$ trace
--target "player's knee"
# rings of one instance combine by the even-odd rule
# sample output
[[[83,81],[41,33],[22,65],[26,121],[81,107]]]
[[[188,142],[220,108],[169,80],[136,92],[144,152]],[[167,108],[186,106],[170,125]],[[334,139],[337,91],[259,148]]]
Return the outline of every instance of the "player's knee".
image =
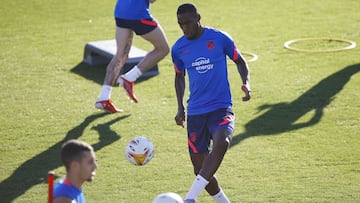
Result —
[[[224,148],[228,148],[230,144],[230,143],[227,138],[225,139],[223,139],[218,143],[219,147]]]
[[[228,148],[230,145],[231,137],[225,134],[221,134],[223,135],[218,135],[216,140],[214,140],[214,147],[223,148]]]
[[[230,145],[230,144],[233,134],[234,133],[230,130],[226,129],[222,129],[222,130],[217,131],[213,137],[214,141],[216,141],[223,145]]]
[[[170,50],[170,48],[168,44],[166,42],[164,45],[159,48],[158,49],[159,53],[160,52],[162,56],[162,58],[169,54]]]
[[[159,53],[162,57],[165,57],[170,51],[170,47],[167,41],[166,40],[162,40],[158,42],[153,44],[154,46],[154,50]]]

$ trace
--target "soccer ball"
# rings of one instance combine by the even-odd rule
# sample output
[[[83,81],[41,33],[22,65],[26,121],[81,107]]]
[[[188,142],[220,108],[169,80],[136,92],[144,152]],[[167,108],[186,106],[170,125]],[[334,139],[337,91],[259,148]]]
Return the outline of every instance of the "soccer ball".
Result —
[[[153,158],[154,154],[154,147],[151,141],[144,137],[140,136],[132,139],[127,145],[125,151],[125,155],[128,161],[133,164],[136,165],[141,166],[146,164]]]
[[[152,202],[153,203],[183,203],[183,202],[182,198],[178,194],[171,192],[166,192],[168,193],[163,193],[158,195]]]

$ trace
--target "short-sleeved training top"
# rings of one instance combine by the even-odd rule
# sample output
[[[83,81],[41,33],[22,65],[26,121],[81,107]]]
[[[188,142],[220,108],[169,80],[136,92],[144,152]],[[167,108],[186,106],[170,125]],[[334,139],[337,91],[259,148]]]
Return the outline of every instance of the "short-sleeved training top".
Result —
[[[204,31],[200,37],[196,39],[190,40],[183,36],[176,41],[172,48],[172,58],[176,72],[182,72],[187,71],[189,79],[189,85],[190,95],[188,100],[187,113],[189,115],[197,115],[213,111],[222,108],[232,108],[232,101],[229,83],[226,56],[227,56],[234,61],[240,57],[240,53],[231,37],[226,33],[216,29],[205,27]]]
[[[54,189],[54,198],[62,196],[67,197],[72,200],[76,203],[86,203],[86,201],[82,190],[77,188],[68,181],[66,179],[62,179],[55,184]]]
[[[130,20],[136,20],[147,19],[152,18],[149,8],[150,5],[149,0],[117,0],[114,13],[115,18],[125,19]]]

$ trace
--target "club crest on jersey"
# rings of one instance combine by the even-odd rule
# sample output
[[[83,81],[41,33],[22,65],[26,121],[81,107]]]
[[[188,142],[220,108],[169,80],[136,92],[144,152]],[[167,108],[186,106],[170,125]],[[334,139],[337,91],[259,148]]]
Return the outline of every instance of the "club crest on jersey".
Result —
[[[211,41],[207,41],[207,48],[210,50],[214,49],[215,47],[214,41],[210,40]]]
[[[196,59],[195,62],[192,63],[192,67],[194,67],[197,71],[199,73],[205,73],[210,70],[214,68],[213,67],[214,65],[210,62],[210,58],[200,57]]]

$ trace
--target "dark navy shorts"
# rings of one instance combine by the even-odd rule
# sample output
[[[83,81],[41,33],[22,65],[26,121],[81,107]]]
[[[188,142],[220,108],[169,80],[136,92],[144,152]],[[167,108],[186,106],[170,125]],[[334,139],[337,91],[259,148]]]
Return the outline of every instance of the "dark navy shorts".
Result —
[[[233,135],[234,130],[235,116],[231,109],[227,108],[223,109],[220,109],[207,113],[199,115],[191,115],[187,117],[188,144],[190,154],[196,154],[200,153],[209,152],[210,148],[210,143],[212,139],[212,134],[213,134],[220,129],[228,129]]]
[[[125,28],[133,30],[136,34],[137,35],[143,35],[148,33],[155,29],[157,26],[158,28],[158,22],[155,20],[151,18],[150,19],[134,20],[129,20],[125,19],[115,18],[116,24],[117,26],[121,28]]]

